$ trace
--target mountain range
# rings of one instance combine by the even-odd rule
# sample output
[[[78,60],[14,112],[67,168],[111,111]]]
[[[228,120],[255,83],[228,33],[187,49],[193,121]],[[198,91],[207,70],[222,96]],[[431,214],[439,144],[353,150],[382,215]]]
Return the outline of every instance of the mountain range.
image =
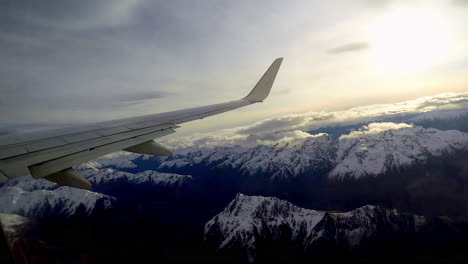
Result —
[[[240,250],[237,255],[244,255],[249,262],[255,262],[257,253],[264,254],[272,249],[264,246],[276,243],[297,244],[298,250],[303,251],[305,255],[327,244],[339,248],[353,249],[379,240],[392,239],[403,234],[407,235],[418,232],[426,225],[426,220],[423,216],[401,214],[384,208],[367,205],[345,213],[318,211],[298,207],[286,201],[273,197],[249,196],[238,194],[234,200],[220,213],[205,224],[204,231],[204,240],[215,246],[218,251]]]
[[[70,254],[72,261],[88,256],[105,261],[134,261],[135,252],[142,252],[141,257],[155,256],[162,261],[180,261],[199,258],[204,260],[265,263],[280,260],[284,262],[338,259],[349,262],[354,259],[376,258],[378,254],[390,254],[389,248],[396,250],[395,257],[428,255],[434,257],[448,253],[456,260],[464,257],[459,247],[466,243],[468,208],[468,94],[446,94],[394,104],[358,107],[343,111],[310,113],[280,116],[241,127],[180,138],[168,138],[160,142],[175,151],[172,157],[156,157],[125,152],[113,153],[75,168],[93,184],[93,192],[58,185],[26,175],[0,185],[0,220],[13,238],[21,237],[20,242],[36,249]]]
[[[328,134],[323,133],[278,142],[271,145],[259,145],[251,147],[240,146],[205,148],[192,148],[184,149],[182,153],[166,158],[154,158],[158,169],[172,171],[200,167],[207,168],[236,170],[239,174],[251,176],[264,175],[272,179],[277,178],[283,179],[313,174],[319,172],[328,172],[328,177],[332,178],[348,176],[355,178],[367,176],[376,176],[401,167],[407,167],[414,164],[427,161],[429,157],[435,157],[450,154],[457,151],[468,151],[468,133],[452,130],[444,131],[432,128],[425,128],[408,124],[388,122],[384,123],[370,123],[348,134],[335,138]]]

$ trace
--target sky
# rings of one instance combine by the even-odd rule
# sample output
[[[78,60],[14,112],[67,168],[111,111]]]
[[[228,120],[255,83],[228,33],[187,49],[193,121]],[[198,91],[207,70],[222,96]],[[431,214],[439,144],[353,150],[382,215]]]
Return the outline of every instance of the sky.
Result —
[[[265,103],[184,125],[182,132],[187,133],[232,127],[284,114],[312,111],[336,111],[367,104],[389,103],[442,93],[468,91],[468,28],[466,24],[468,0],[426,1],[357,0],[305,1],[260,0],[256,1],[183,0],[163,1],[137,0],[40,0],[0,0],[0,128],[78,124],[169,111],[238,99],[246,95],[276,57],[285,58],[270,96]]]

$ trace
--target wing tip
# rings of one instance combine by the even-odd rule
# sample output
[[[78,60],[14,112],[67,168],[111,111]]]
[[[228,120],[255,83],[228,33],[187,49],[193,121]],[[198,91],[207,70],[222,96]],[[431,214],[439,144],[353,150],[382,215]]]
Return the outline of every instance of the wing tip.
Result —
[[[280,57],[275,59],[271,65],[248,95],[242,99],[252,102],[263,102],[268,96],[270,92],[284,57]]]

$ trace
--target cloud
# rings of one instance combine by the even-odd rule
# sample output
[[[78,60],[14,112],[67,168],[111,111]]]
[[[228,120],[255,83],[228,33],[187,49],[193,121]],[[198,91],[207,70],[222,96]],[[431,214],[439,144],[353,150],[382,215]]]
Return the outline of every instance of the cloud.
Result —
[[[365,50],[369,48],[369,44],[366,42],[356,42],[354,43],[350,43],[333,48],[327,51],[328,54],[338,54],[356,52]]]
[[[357,138],[361,137],[365,135],[373,135],[381,133],[387,131],[392,130],[396,130],[413,127],[414,126],[409,124],[403,123],[382,122],[380,123],[371,123],[362,127],[357,131],[353,131],[350,133],[346,135],[342,135],[339,139],[353,138]]]
[[[468,104],[468,93],[463,94],[451,93],[445,93],[447,94],[442,94],[437,96],[429,97],[424,97],[426,98],[418,107],[418,109],[424,109],[428,110],[428,109],[444,107],[444,106],[448,107],[452,107],[457,105],[463,107]]]
[[[288,129],[299,125],[303,123],[305,119],[303,115],[285,115],[287,116],[282,116],[265,120],[260,122],[258,122],[253,125],[239,130],[238,133],[243,134],[249,134],[268,131],[277,131],[283,129]],[[319,114],[318,116],[308,117],[315,120],[323,120],[331,117],[325,114],[323,116]]]
[[[80,123],[122,118],[212,103],[226,99],[231,93],[239,91],[239,84],[245,82],[246,71],[250,73],[253,67],[240,68],[264,60],[250,55],[242,47],[247,46],[252,47],[258,44],[245,29],[243,16],[251,16],[243,11],[254,11],[250,2],[239,3],[234,5],[209,1],[194,4],[190,1],[100,0],[64,1],[59,0],[23,1],[7,0],[0,8],[0,56],[2,60],[0,67],[0,77],[2,84],[0,91],[0,124],[16,120],[26,123],[35,122],[73,122]],[[179,95],[169,100],[160,100],[156,106],[144,103],[152,99],[166,98],[174,94]],[[277,37],[277,32],[269,32],[260,38],[266,42]],[[259,20],[269,29],[272,18],[268,16]],[[234,74],[230,74],[232,68],[240,69]],[[228,50],[243,54],[238,56]],[[258,56],[259,50],[251,50]],[[267,47],[260,52],[268,52]],[[221,60],[219,54],[225,54]],[[266,62],[270,62],[270,53]],[[282,1],[275,4],[281,6]],[[248,46],[247,40],[253,44]]]
[[[171,93],[163,91],[146,91],[142,90],[126,91],[113,91],[109,89],[109,93],[93,93],[77,94],[73,96],[59,91],[55,92],[51,90],[43,94],[39,93],[35,90],[30,92],[29,96],[38,101],[38,102],[31,102],[32,105],[37,104],[39,102],[43,105],[45,104],[50,109],[59,109],[63,108],[70,109],[114,109],[117,107],[128,106],[141,104],[147,101],[158,99],[162,99],[168,97]],[[0,98],[0,110],[6,111],[10,108],[14,107],[13,102],[17,100],[21,101],[21,99],[24,95],[25,89],[11,89],[5,97],[10,99],[10,101],[2,100]]]
[[[338,44],[346,44],[331,50],[332,54],[346,52],[365,46],[364,42],[351,42],[345,36],[353,36],[354,40],[366,40],[355,30],[367,21],[367,4],[306,1],[289,2],[273,0],[266,6],[260,1],[211,1],[84,0],[76,1],[50,0],[6,0],[0,7],[0,77],[2,84],[0,91],[0,124],[14,120],[25,122],[69,122],[83,123],[129,117],[219,102],[242,95],[241,88],[255,82],[272,58],[280,55],[287,58],[272,92],[271,104],[257,105],[258,116],[271,115],[271,110],[295,106],[316,105],[330,92],[323,87],[335,87],[337,94],[348,92],[348,86],[338,83],[352,75],[364,80],[367,76],[354,74],[344,62],[323,59],[324,51]],[[315,112],[301,117],[286,117],[269,121],[247,129],[244,133],[259,133],[263,130],[294,127],[301,130],[303,125],[318,126],[341,118],[330,116],[328,121],[322,120],[324,113]],[[310,16],[310,10],[330,11],[331,16]],[[355,85],[352,94],[358,97],[368,92]],[[171,100],[158,100],[158,104],[150,105],[148,99],[169,98]],[[236,119],[226,114],[225,123]],[[258,10],[262,10],[263,16],[258,16]],[[211,119],[204,123],[216,122]],[[226,125],[219,121],[218,126]],[[154,89],[158,92],[147,92]]]
[[[466,100],[468,93],[451,93],[425,97],[393,104],[370,105],[357,107],[342,111],[328,112],[311,112],[300,114],[283,115],[258,122],[251,125],[217,131],[209,134],[198,134],[186,137],[164,139],[162,142],[173,148],[205,147],[232,146],[236,145],[247,146],[254,146],[260,144],[271,145],[285,140],[289,141],[312,136],[307,132],[326,127],[339,127],[366,124],[360,130],[349,133],[348,137],[357,137],[366,134],[374,134],[386,131],[412,127],[412,125],[403,123],[381,122],[391,118],[402,118],[407,116],[409,121],[414,120],[414,116],[424,115],[438,111],[446,116],[447,109],[451,109],[459,115],[460,109],[464,109],[468,114],[468,107]]]
[[[278,144],[283,145],[287,143],[291,143],[292,142],[297,144],[299,139],[300,140],[312,137],[318,137],[327,135],[323,133],[314,135],[298,130],[291,131],[281,131],[274,133],[267,133],[251,134],[246,138],[244,142],[238,142],[238,145],[245,145],[249,146],[262,145],[273,145]]]

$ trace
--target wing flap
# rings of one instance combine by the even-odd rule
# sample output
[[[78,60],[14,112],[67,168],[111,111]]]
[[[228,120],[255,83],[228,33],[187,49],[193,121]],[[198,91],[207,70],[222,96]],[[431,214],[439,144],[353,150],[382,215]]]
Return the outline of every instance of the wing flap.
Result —
[[[73,187],[87,190],[91,190],[92,188],[92,184],[77,172],[71,168],[68,169],[64,170],[52,174],[45,177],[44,178],[48,180],[59,184]]]
[[[149,155],[164,156],[172,156],[173,154],[172,152],[160,144],[154,141],[155,140],[150,140],[150,141],[123,149],[125,151],[136,153]]]

